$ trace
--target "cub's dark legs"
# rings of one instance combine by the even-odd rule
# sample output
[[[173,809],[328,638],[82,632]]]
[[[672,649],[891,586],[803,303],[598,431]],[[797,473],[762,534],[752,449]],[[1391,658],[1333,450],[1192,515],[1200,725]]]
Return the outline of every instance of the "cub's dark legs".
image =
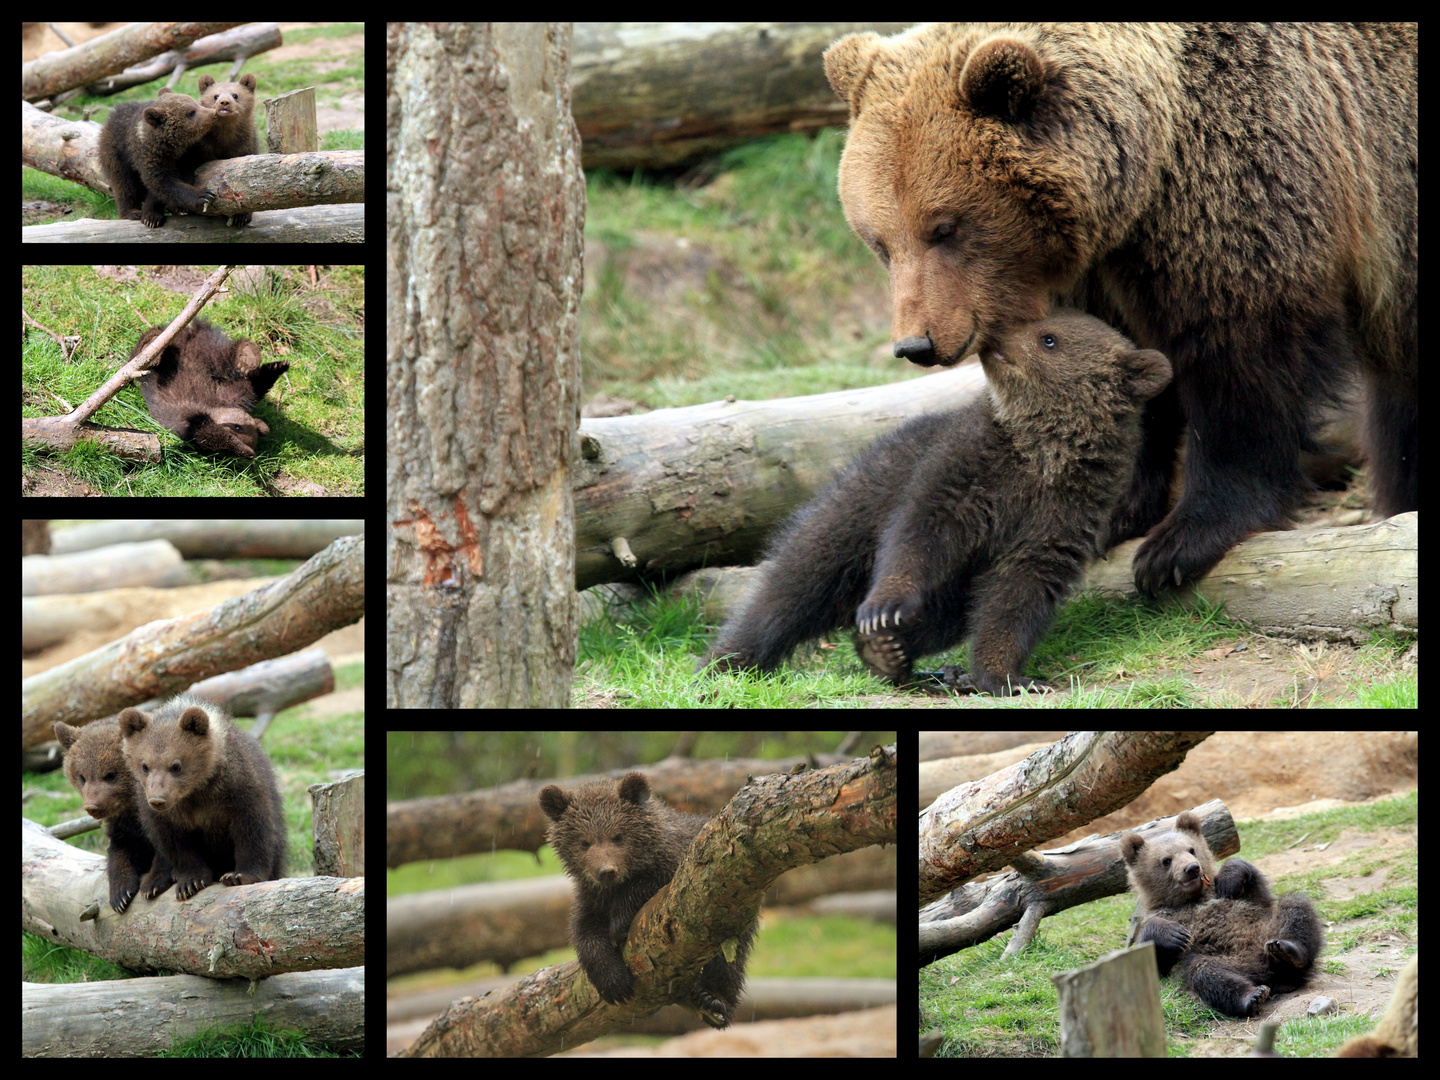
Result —
[[[947,418],[944,414],[919,420],[881,439],[844,472],[812,504],[794,517],[771,541],[760,580],[741,612],[727,621],[707,657],[734,656],[717,661],[718,670],[774,670],[799,644],[854,623],[857,608],[870,588],[879,534],[903,495],[905,479],[912,474],[921,455],[929,450]]]
[[[1241,858],[1230,858],[1216,875],[1215,892],[1217,897],[1223,899],[1244,899],[1266,904],[1272,903],[1273,899],[1263,876],[1254,865]]]
[[[692,1003],[700,1010],[703,1020],[716,1028],[728,1026],[738,1005],[743,983],[745,967],[755,928],[753,924],[739,940],[734,963],[727,961],[723,954],[715,956],[705,967],[691,994]]]
[[[1262,984],[1258,985],[1224,961],[1215,957],[1191,954],[1185,958],[1185,981],[1207,1005],[1229,1015],[1241,1017],[1252,1016],[1270,996],[1270,987]]]

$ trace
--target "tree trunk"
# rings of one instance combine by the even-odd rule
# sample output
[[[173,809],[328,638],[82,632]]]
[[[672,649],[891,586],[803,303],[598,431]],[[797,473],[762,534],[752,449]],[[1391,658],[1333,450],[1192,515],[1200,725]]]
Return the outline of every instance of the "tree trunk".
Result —
[[[569,112],[569,27],[536,23],[391,24],[387,42],[387,500],[389,513],[387,705],[391,708],[533,706],[567,705],[575,658],[577,609],[570,465],[578,422],[579,374],[578,329],[585,195],[576,128]]]

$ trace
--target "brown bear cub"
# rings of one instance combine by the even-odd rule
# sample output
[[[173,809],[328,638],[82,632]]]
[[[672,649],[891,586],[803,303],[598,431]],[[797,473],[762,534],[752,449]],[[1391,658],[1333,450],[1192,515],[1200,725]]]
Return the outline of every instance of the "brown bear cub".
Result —
[[[680,862],[708,818],[680,813],[652,797],[646,777],[632,771],[616,783],[607,780],[588,784],[571,793],[551,784],[540,791],[539,803],[551,822],[546,836],[575,885],[570,932],[581,966],[603,1000],[616,1005],[633,996],[635,980],[622,955],[631,921],[648,900],[672,879]],[[733,962],[720,953],[707,963],[690,994],[691,1003],[709,1025],[720,1029],[729,1025],[740,998],[746,961],[756,927],[753,922],[739,939]]]
[[[162,88],[155,102],[125,102],[113,108],[100,135],[101,168],[112,187],[120,219],[138,219],[151,229],[165,225],[165,210],[204,213],[215,194],[194,186],[193,168],[182,165],[182,159],[212,128],[218,115],[214,109],[205,108],[190,97]]]
[[[215,111],[216,119],[209,131],[186,155],[183,164],[193,173],[199,165],[212,160],[252,155],[259,152],[254,116],[256,77],[252,74],[244,74],[237,82],[218,82],[207,73],[199,78],[198,90],[200,105]],[[252,213],[232,215],[227,221],[227,225],[242,226],[250,224]]]
[[[1128,832],[1118,843],[1144,918],[1137,942],[1153,941],[1160,975],[1165,976],[1179,961],[1185,983],[1210,1007],[1233,1016],[1252,1017],[1273,992],[1296,990],[1303,984],[1323,944],[1323,930],[1309,898],[1298,893],[1273,898],[1263,875],[1248,861],[1231,857],[1218,872],[1197,816],[1188,810],[1177,817],[1174,831],[1148,837]]]
[[[178,331],[150,372],[139,380],[151,417],[173,433],[206,451],[255,458],[259,436],[270,432],[267,424],[250,413],[290,365],[285,361],[262,364],[259,347],[249,340],[235,342],[202,319]],[[132,359],[164,330],[152,327],[143,333],[132,352]]]
[[[177,898],[185,901],[215,881],[234,886],[282,878],[286,836],[283,806],[271,762],[257,740],[234,726],[223,708],[199,698],[182,694],[150,714],[128,707],[118,717],[125,757],[138,786],[137,805],[148,836],[173,867]],[[168,886],[169,881],[152,872],[139,887],[152,900]]]
[[[1020,670],[1087,560],[1104,553],[1110,515],[1136,467],[1144,404],[1163,390],[1172,374],[1165,356],[1141,350],[1099,320],[1072,311],[1058,313],[999,335],[981,356],[990,392],[964,408],[913,419],[877,441],[776,536],[748,604],[725,624],[709,654],[719,669],[773,670],[801,643],[849,624],[857,626],[856,648],[871,674],[902,684],[910,681],[914,659],[973,639],[971,675],[950,666],[941,672],[947,685],[997,694],[1047,688]]]
[[[111,907],[122,914],[139,890],[140,874],[152,872],[157,852],[143,829],[136,801],[136,785],[123,757],[121,735],[117,721],[96,721],[78,728],[57,721],[53,730],[65,751],[64,768],[67,779],[81,795],[86,813],[103,822],[108,841],[107,872]],[[164,877],[168,886],[168,863],[161,859],[161,865],[155,867],[156,880]]]

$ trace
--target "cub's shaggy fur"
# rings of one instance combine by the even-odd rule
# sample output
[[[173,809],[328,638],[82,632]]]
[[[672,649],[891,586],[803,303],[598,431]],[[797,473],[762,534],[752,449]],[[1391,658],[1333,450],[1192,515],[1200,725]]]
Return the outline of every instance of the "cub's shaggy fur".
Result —
[[[539,803],[551,822],[546,836],[576,886],[570,932],[581,966],[603,1000],[614,1005],[632,997],[635,980],[622,955],[631,922],[647,901],[674,876],[677,866],[708,818],[679,813],[651,796],[646,776],[632,771],[616,783],[605,781],[588,784],[571,793],[551,784],[540,792]],[[706,1022],[717,1029],[730,1024],[743,984],[745,963],[755,929],[753,922],[740,938],[733,963],[718,954],[706,965],[690,994],[691,1002]]]
[[[1136,465],[1144,404],[1165,388],[1172,369],[1161,353],[1139,349],[1099,319],[1062,310],[1043,320],[1010,328],[981,354],[990,393],[963,408],[913,419],[880,439],[776,535],[749,602],[727,621],[709,654],[719,670],[776,668],[801,643],[845,625],[857,626],[856,650],[872,674],[902,684],[910,680],[914,660],[973,638],[971,674],[958,682],[996,695],[1047,687],[1021,674],[1022,666],[1086,563],[1105,551],[1109,518]]]
[[[1133,890],[1138,893],[1145,918],[1137,942],[1154,941],[1159,972],[1163,977],[1179,961],[1185,983],[1213,1008],[1234,1016],[1253,1016],[1272,993],[1298,989],[1304,982],[1324,941],[1321,924],[1308,897],[1296,893],[1274,898],[1259,870],[1243,859],[1230,858],[1218,872],[1197,816],[1187,811],[1177,818],[1174,831],[1148,837],[1135,833],[1124,834],[1119,844]]]
[[[259,347],[249,340],[233,342],[223,332],[201,319],[178,331],[153,368],[139,380],[150,413],[156,422],[204,450],[254,458],[259,436],[270,431],[266,423],[250,413],[290,365],[285,361],[262,364]],[[153,327],[143,333],[132,352],[132,359],[164,330]]]
[[[104,829],[109,841],[107,872],[111,907],[117,912],[124,912],[138,891],[141,873],[150,873],[156,858],[155,848],[144,832],[136,802],[136,785],[123,757],[122,743],[118,722],[110,720],[93,722],[79,729],[61,722],[54,723],[55,735],[65,750],[64,769],[67,779],[81,795],[85,811],[93,818],[104,821]],[[165,886],[169,884],[168,862],[162,859],[156,879],[165,878]]]
[[[179,900],[186,900],[217,880],[229,887],[282,878],[286,838],[283,805],[270,760],[256,739],[234,727],[224,709],[200,698],[182,694],[151,714],[127,707],[118,717],[126,760],[144,798],[136,798],[144,827],[157,849],[171,862]],[[151,872],[140,887],[149,899],[164,891],[170,882]]]

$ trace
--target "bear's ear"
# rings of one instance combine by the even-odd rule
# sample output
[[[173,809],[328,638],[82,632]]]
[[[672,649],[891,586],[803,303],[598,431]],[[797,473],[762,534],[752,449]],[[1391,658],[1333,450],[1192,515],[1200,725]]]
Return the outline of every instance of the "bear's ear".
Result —
[[[1018,120],[1030,111],[1044,87],[1044,67],[1039,57],[1029,45],[1015,39],[999,38],[982,42],[969,56],[960,75],[960,94],[977,115],[988,115],[1007,122]]]
[[[1192,811],[1186,811],[1178,816],[1174,826],[1177,831],[1190,832],[1196,834],[1202,834],[1201,820]]]
[[[1123,358],[1125,369],[1129,374],[1131,392],[1137,400],[1148,400],[1158,395],[1171,382],[1173,371],[1172,365],[1166,356],[1154,350],[1138,350],[1126,354]]]
[[[1128,833],[1121,837],[1119,844],[1122,857],[1127,864],[1133,865],[1137,857],[1138,853],[1145,843],[1144,839],[1137,833]]]
[[[847,35],[834,43],[822,55],[827,78],[836,95],[849,105],[852,120],[858,113],[861,90],[868,74],[877,48],[882,39],[875,32]]]

